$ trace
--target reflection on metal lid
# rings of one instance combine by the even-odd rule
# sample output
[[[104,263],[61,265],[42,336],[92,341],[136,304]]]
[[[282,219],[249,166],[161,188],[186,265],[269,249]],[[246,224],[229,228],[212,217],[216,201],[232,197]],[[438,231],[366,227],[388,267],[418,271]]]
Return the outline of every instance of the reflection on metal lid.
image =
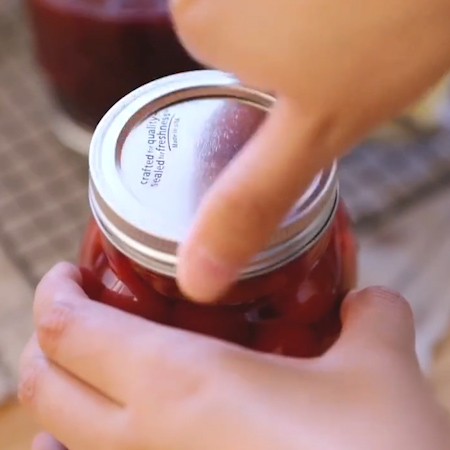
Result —
[[[243,86],[232,76],[216,71],[197,71],[170,76],[149,84],[133,92],[116,104],[101,121],[93,137],[90,154],[90,201],[94,216],[105,234],[118,249],[147,268],[168,275],[175,275],[178,245],[185,239],[204,194],[219,174],[240,150],[261,124],[274,102],[273,97]],[[274,235],[268,248],[254,258],[241,276],[247,277],[271,270],[297,254],[314,239],[330,218],[336,201],[336,177],[334,169],[319,174]]]

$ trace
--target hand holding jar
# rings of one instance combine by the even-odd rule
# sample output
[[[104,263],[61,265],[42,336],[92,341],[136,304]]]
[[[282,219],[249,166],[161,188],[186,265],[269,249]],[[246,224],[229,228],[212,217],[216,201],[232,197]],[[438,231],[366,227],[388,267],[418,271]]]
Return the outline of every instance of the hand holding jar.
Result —
[[[179,279],[184,291],[193,298],[206,301],[211,300],[230,283],[252,255],[264,245],[270,235],[318,170],[343,153],[381,122],[396,115],[430,87],[450,68],[450,3],[446,0],[347,0],[335,2],[319,0],[244,0],[173,0],[172,6],[175,23],[182,41],[190,52],[204,64],[234,73],[247,84],[276,95],[278,103],[266,124],[211,189],[205,199],[189,238],[180,253]]]
[[[238,346],[148,321],[88,299],[81,287],[82,276],[79,270],[69,264],[60,264],[45,277],[37,289],[34,308],[37,336],[31,340],[22,358],[22,381],[19,396],[40,425],[71,450],[114,450],[147,449],[196,450],[203,449],[226,450],[250,449],[267,450],[295,450],[311,448],[318,450],[395,450],[412,448],[416,450],[447,450],[450,437],[445,416],[433,398],[420,372],[414,351],[414,333],[412,315],[408,305],[399,295],[377,288],[352,293],[347,298],[342,309],[343,331],[337,343],[323,357],[301,360],[253,352]],[[61,447],[48,435],[40,435],[32,450],[55,450]]]

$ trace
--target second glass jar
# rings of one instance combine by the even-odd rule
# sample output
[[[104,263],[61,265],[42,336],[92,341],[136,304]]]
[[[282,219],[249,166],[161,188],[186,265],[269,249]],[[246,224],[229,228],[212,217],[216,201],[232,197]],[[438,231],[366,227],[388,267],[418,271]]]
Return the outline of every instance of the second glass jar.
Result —
[[[104,114],[119,100],[133,90],[151,81],[171,74],[198,69],[200,65],[190,57],[179,42],[171,22],[167,0],[27,0],[38,58],[43,68],[52,96],[56,112],[55,132],[63,142],[78,150],[87,152],[90,135]],[[86,138],[80,142],[76,142],[85,132]]]

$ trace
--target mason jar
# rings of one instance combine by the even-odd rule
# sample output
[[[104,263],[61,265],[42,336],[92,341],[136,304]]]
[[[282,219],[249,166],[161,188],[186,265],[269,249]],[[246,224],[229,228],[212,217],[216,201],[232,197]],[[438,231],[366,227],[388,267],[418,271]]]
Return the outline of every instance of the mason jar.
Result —
[[[169,76],[143,86],[119,101],[105,116],[97,127],[91,145],[89,198],[93,217],[82,242],[79,261],[86,293],[93,299],[156,322],[225,340],[257,350],[297,357],[313,357],[321,354],[334,342],[340,331],[340,306],[346,294],[355,286],[357,273],[356,244],[347,212],[339,193],[335,163],[320,172],[281,223],[265,248],[255,256],[241,272],[238,282],[211,305],[197,304],[185,297],[178,287],[175,278],[178,261],[177,249],[187,236],[202,198],[216,178],[256,131],[275,101],[271,96],[240,84],[233,76],[217,71],[203,70]]]

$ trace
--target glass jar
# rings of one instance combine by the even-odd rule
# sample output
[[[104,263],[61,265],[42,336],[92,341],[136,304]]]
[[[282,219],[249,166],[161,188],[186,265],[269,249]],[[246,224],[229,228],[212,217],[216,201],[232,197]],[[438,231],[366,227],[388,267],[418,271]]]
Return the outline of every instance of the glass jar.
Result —
[[[199,64],[190,58],[178,40],[170,20],[168,0],[27,0],[31,15],[37,54],[46,76],[55,108],[54,132],[66,146],[87,154],[93,130],[106,112],[119,100],[133,90],[151,81],[171,74],[200,68]]]
[[[356,282],[356,246],[346,209],[339,197],[335,164],[319,173],[280,226],[265,249],[252,259],[235,285],[212,305],[195,304],[184,297],[176,285],[177,248],[186,236],[203,195],[220,172],[239,151],[262,122],[274,98],[243,86],[231,76],[215,71],[197,71],[168,77],[146,85],[123,99],[110,110],[97,128],[91,145],[89,197],[93,216],[82,244],[79,261],[83,276],[83,288],[91,298],[154,321],[230,341],[257,350],[299,357],[318,356],[330,346],[340,331],[339,311],[342,300]]]

